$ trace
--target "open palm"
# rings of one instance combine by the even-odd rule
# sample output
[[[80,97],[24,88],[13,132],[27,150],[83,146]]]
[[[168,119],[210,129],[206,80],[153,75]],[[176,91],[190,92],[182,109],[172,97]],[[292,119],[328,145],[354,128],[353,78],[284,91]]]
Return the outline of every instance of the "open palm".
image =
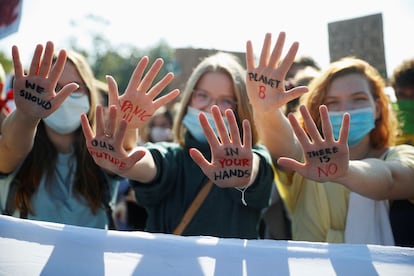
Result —
[[[306,131],[301,127],[293,114],[289,114],[289,120],[302,147],[304,156],[304,164],[298,161],[290,158],[282,157],[278,159],[278,164],[290,170],[296,171],[303,176],[318,182],[333,181],[346,173],[349,165],[349,149],[347,143],[347,139],[349,131],[349,114],[344,114],[343,122],[338,141],[335,141],[327,109],[324,105],[320,106],[320,111],[322,126],[323,138],[320,134],[306,107],[302,105],[300,111],[304,119]]]
[[[249,183],[252,170],[253,158],[250,123],[246,120],[243,121],[243,142],[241,139],[239,130],[235,116],[232,110],[226,110],[225,114],[229,124],[229,133],[225,125],[218,106],[213,106],[211,110],[213,115],[214,120],[218,130],[219,138],[215,135],[204,113],[200,111],[199,119],[211,149],[211,162],[205,159],[201,152],[193,147],[190,151],[190,154],[193,159],[200,167],[203,171],[214,183],[220,187],[241,187],[245,186]]]
[[[144,56],[138,63],[132,75],[128,85],[124,93],[119,96],[117,84],[113,77],[107,75],[107,80],[109,88],[109,106],[114,105],[118,107],[119,112],[118,116],[128,123],[128,128],[138,128],[142,127],[158,108],[173,100],[175,97],[179,95],[179,90],[175,89],[164,95],[156,99],[156,98],[169,83],[173,80],[174,76],[172,72],[167,73],[161,80],[154,85],[152,85],[156,76],[159,72],[164,62],[161,58],[156,59],[146,74],[144,76],[144,72],[149,62],[148,57]]]
[[[297,42],[293,43],[284,59],[281,59],[283,48],[285,41],[285,33],[281,31],[271,54],[271,34],[267,32],[263,45],[258,66],[255,68],[254,56],[252,42],[248,40],[246,47],[246,53],[247,75],[246,77],[248,96],[251,103],[255,109],[259,109],[264,112],[274,110],[281,107],[290,101],[301,96],[308,89],[304,87],[294,88],[285,92],[285,87],[284,80],[287,73],[293,62],[299,46]]]
[[[40,119],[48,116],[55,111],[72,92],[78,88],[78,85],[74,83],[67,84],[57,93],[55,92],[56,84],[62,73],[66,62],[66,52],[63,50],[59,52],[56,62],[52,66],[54,46],[53,42],[47,42],[43,56],[42,55],[44,46],[40,44],[36,47],[31,63],[28,74],[24,74],[23,67],[21,63],[18,47],[13,45],[12,53],[15,75],[13,91],[16,108],[20,110],[25,114],[31,117]]]
[[[99,104],[96,109],[96,133],[93,132],[86,114],[85,113],[81,115],[81,124],[85,136],[87,147],[96,164],[107,170],[119,175],[124,171],[129,169],[144,156],[145,152],[138,150],[132,153],[128,153],[123,146],[127,125],[126,121],[122,120],[121,123],[117,121],[117,106],[110,106],[109,115],[106,123],[103,113],[103,107]],[[110,128],[114,134],[109,137],[105,134],[105,128]]]

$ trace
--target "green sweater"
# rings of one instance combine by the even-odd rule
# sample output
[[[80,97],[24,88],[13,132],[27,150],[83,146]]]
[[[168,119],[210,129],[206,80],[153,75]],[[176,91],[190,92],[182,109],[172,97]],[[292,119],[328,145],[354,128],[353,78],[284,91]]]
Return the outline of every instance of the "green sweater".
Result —
[[[197,164],[193,161],[189,154],[189,148],[195,147],[201,151],[208,160],[210,159],[210,149],[207,143],[200,144],[187,134],[186,139],[186,146],[183,148],[173,143],[149,143],[145,145],[150,151],[154,158],[158,170],[158,174],[153,182],[144,184],[135,181],[131,181],[138,202],[146,208],[148,215],[146,230],[155,233],[172,233],[194,198],[208,179]],[[252,150],[260,156],[260,166],[256,180],[245,192],[246,207],[242,202],[242,194],[239,190],[232,188],[221,188],[214,185],[203,203],[182,234],[186,236],[212,236],[226,238],[234,238],[255,239],[259,237],[259,226],[262,210],[269,205],[271,189],[274,175],[271,165],[271,158],[266,148],[262,146],[255,146]]]

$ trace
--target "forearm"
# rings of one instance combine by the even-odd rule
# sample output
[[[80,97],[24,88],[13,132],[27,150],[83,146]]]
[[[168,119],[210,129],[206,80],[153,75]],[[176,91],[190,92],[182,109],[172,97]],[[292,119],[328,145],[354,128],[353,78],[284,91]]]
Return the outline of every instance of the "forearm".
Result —
[[[117,174],[121,176],[133,180],[144,183],[150,182],[154,180],[157,173],[157,168],[153,157],[149,150],[145,148],[141,147],[136,147],[134,150],[140,149],[146,151],[145,155],[128,170],[123,170]]]
[[[275,161],[280,157],[287,157],[299,160],[301,158],[302,152],[300,145],[297,140],[289,121],[283,113],[281,109],[277,109],[276,111],[266,113],[264,112],[255,112],[255,122],[261,142],[267,147],[274,161]]]
[[[334,181],[344,185],[352,191],[367,197],[378,200],[389,199],[414,199],[414,185],[412,181],[414,177],[414,169],[407,166],[397,161],[384,161],[380,159],[373,159],[355,160],[350,161],[347,174]]]
[[[24,159],[31,150],[32,149],[39,119],[33,119],[24,115],[20,110],[16,110],[4,119],[2,126],[0,141],[0,171],[4,173],[8,173],[16,168]]]

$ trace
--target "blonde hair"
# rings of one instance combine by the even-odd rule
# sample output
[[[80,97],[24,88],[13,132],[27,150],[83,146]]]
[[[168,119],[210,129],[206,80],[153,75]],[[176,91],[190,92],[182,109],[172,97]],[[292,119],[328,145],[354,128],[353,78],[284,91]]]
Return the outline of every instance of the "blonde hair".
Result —
[[[329,87],[336,78],[351,74],[358,74],[365,78],[369,83],[370,91],[372,96],[379,106],[380,116],[375,123],[375,127],[370,133],[370,143],[373,148],[378,149],[395,144],[395,139],[398,129],[397,118],[391,107],[389,98],[385,92],[385,82],[377,70],[366,61],[353,57],[346,57],[332,63],[320,76],[313,79],[309,85],[309,92],[304,94],[301,98],[301,103],[307,107],[320,132],[321,130],[321,121],[319,113],[319,106],[325,103]],[[303,120],[301,120],[302,127],[304,125]]]
[[[253,117],[252,108],[248,100],[246,86],[246,72],[235,55],[223,52],[218,52],[205,58],[196,66],[188,80],[182,93],[182,97],[179,108],[176,115],[173,128],[174,140],[184,147],[184,140],[186,129],[182,122],[183,118],[185,115],[194,89],[203,75],[209,72],[220,72],[229,76],[233,83],[233,87],[237,103],[235,114],[240,131],[242,133],[242,121],[246,119],[253,123]],[[255,145],[258,141],[257,131],[254,124],[251,122],[252,136],[252,144]]]
[[[95,80],[94,74],[92,70],[85,57],[79,53],[73,50],[67,50],[67,60],[73,64],[76,68],[81,77],[85,84],[88,90],[88,94],[90,103],[90,108],[88,113],[88,117],[89,121],[94,128],[95,125],[96,107],[100,102],[100,96],[96,79]]]

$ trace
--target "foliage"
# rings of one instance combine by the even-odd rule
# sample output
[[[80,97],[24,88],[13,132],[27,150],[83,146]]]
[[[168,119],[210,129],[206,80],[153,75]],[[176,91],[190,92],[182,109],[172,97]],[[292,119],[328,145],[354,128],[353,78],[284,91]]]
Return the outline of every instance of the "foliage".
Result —
[[[0,53],[0,64],[2,64],[3,68],[6,73],[12,72],[13,68],[13,65],[12,60],[11,60],[7,57],[5,53],[1,52]]]
[[[171,71],[175,73],[177,68],[174,55],[174,50],[165,41],[161,40],[158,44],[151,48],[147,49],[140,49],[129,44],[117,45],[112,44],[104,35],[105,31],[101,28],[109,23],[103,18],[90,15],[82,19],[71,24],[76,28],[86,30],[90,25],[88,37],[91,38],[89,50],[79,46],[79,42],[78,38],[73,36],[67,38],[69,47],[83,54],[87,59],[97,79],[106,83],[105,76],[112,75],[118,83],[118,88],[120,93],[124,92],[128,84],[130,78],[138,62],[142,56],[146,55],[151,59],[147,71],[154,60],[159,57],[163,58],[164,64],[154,83],[160,80],[166,73]],[[0,52],[0,60],[6,72],[11,72],[13,68],[12,61],[8,59],[4,53]],[[168,86],[162,94],[171,90]]]

